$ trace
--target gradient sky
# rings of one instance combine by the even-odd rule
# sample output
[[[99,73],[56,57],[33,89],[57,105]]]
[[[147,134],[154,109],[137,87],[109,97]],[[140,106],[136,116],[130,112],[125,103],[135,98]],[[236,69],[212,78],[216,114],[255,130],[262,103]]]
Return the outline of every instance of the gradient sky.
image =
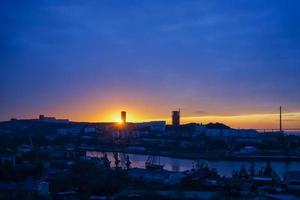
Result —
[[[120,110],[126,110],[130,121],[165,119],[169,120],[171,110],[181,108],[184,122],[199,122],[220,121],[235,127],[246,128],[277,128],[278,118],[276,114],[280,105],[284,106],[284,127],[289,128],[300,128],[300,1],[296,0],[128,0],[107,0],[71,1],[51,0],[20,1],[8,0],[0,2],[0,120],[7,120],[13,117],[20,118],[28,118],[43,114],[79,121],[113,121],[118,119]]]

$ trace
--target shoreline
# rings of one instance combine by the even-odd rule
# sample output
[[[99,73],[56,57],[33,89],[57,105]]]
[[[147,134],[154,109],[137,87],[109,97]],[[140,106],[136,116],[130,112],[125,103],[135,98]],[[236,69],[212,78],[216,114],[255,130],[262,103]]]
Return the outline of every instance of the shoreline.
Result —
[[[271,156],[249,155],[238,156],[230,155],[226,156],[222,155],[212,155],[214,154],[208,155],[208,153],[206,152],[189,152],[179,151],[181,152],[175,151],[177,152],[171,151],[161,151],[147,150],[149,151],[143,150],[145,151],[139,150],[131,150],[126,148],[114,147],[99,147],[95,148],[81,148],[81,150],[88,151],[111,152],[116,152],[134,154],[147,155],[151,155],[167,157],[182,159],[193,160],[200,160],[223,161],[264,161],[269,162],[267,161],[280,162],[300,162],[300,156],[289,156],[281,155]]]

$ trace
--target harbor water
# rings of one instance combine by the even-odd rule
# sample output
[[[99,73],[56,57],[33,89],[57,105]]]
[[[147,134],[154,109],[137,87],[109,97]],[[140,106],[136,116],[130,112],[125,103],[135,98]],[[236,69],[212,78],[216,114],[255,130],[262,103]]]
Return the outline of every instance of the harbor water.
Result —
[[[180,172],[192,169],[196,162],[201,163],[206,163],[209,167],[217,169],[218,173],[222,176],[230,177],[232,175],[232,171],[241,169],[241,167],[245,167],[246,169],[250,169],[251,165],[251,161],[219,161],[195,160],[185,159],[166,157],[160,156],[160,163],[163,165],[165,170],[174,171],[180,171]],[[300,170],[300,162],[270,162],[273,169],[281,178],[286,171],[296,170]],[[145,163],[148,157],[147,155],[133,154],[125,154],[128,155],[131,162],[131,168],[145,168]],[[104,156],[104,152],[94,151],[87,151],[85,156],[91,157],[95,157],[100,158]],[[263,167],[267,167],[267,161],[258,161],[254,163],[257,171]],[[111,167],[115,167],[115,160],[112,152],[106,152],[107,156],[111,163]],[[120,161],[120,166],[125,168],[125,161],[122,160],[122,157],[124,157],[124,153],[118,153]]]

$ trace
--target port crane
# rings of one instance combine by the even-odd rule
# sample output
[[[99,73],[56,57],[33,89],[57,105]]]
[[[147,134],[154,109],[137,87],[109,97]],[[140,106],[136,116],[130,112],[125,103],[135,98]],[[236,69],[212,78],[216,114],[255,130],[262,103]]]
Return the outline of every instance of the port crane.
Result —
[[[122,153],[114,152],[113,154],[115,162],[115,167],[118,168],[120,167],[124,169],[129,169],[131,166],[131,162],[129,158],[129,155],[128,155],[124,153]]]

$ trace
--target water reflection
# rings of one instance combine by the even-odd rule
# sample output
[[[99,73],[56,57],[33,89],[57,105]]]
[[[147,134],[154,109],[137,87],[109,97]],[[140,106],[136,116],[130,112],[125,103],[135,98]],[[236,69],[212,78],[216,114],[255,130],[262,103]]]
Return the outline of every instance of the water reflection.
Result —
[[[216,168],[221,176],[231,176],[233,170],[239,170],[243,165],[246,169],[250,169],[251,165],[251,161],[214,161],[200,160],[200,162],[204,162],[208,164],[208,166],[212,168]],[[164,165],[164,169],[171,171],[184,171],[189,170],[193,168],[194,160],[165,157],[161,157],[160,162]],[[278,175],[282,177],[285,172],[289,170],[300,170],[300,162],[270,162],[273,169]],[[131,154],[127,154],[130,159],[132,168],[145,168],[145,162],[147,159],[147,155]],[[96,157],[98,158],[103,156],[103,152],[91,151],[86,151],[86,155],[90,157]],[[255,170],[259,170],[267,165],[267,162],[259,161],[255,163]],[[114,157],[112,152],[106,152],[109,159],[112,167],[115,167],[115,162]],[[123,168],[125,168],[123,159],[125,154],[119,153],[119,158],[121,158],[121,166]]]

